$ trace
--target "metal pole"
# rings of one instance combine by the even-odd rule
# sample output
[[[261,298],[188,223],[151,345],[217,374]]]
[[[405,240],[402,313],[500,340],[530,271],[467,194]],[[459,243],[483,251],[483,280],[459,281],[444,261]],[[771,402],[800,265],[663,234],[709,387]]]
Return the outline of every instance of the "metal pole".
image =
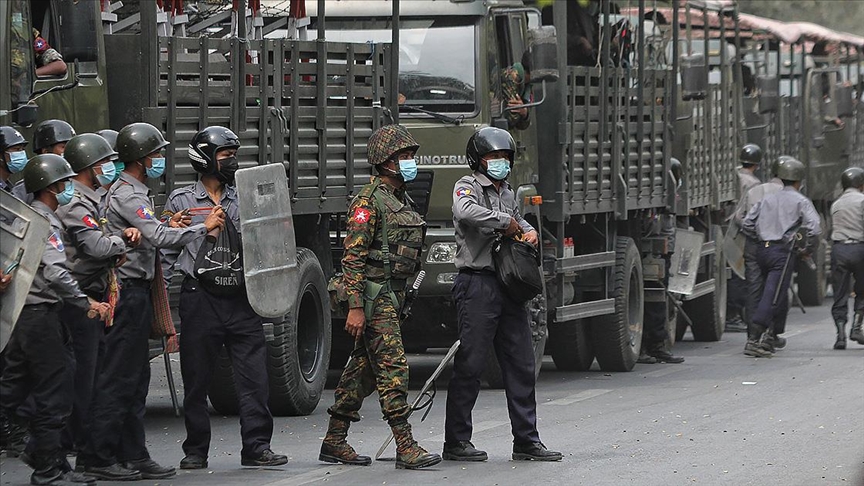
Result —
[[[388,95],[391,101],[391,112],[393,116],[394,123],[399,123],[399,117],[398,99],[399,81],[400,27],[400,0],[393,0],[392,23],[391,46],[390,56],[391,54],[389,79],[390,83]]]
[[[326,0],[318,0],[317,9],[317,39],[322,42],[325,38],[325,10]]]

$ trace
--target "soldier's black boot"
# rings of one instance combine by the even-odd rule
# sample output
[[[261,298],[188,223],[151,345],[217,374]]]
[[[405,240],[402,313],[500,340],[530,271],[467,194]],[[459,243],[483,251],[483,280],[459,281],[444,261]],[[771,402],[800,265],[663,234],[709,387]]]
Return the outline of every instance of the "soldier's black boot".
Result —
[[[323,441],[319,455],[319,461],[330,463],[340,463],[350,465],[357,465],[366,466],[370,465],[372,461],[371,457],[358,455],[354,449],[347,442],[348,429],[350,425],[349,421],[331,417],[330,419],[327,433]]]
[[[767,357],[769,358],[774,354],[762,345],[762,336],[765,334],[766,328],[757,325],[753,323],[748,330],[748,339],[745,345],[744,353],[746,356],[757,357]]]
[[[439,463],[443,460],[440,455],[428,452],[417,444],[413,437],[410,424],[406,421],[391,425],[397,448],[396,469],[418,469],[432,466]]]
[[[834,344],[833,349],[838,350],[842,350],[846,349],[846,343],[847,345],[845,330],[846,324],[846,320],[835,320],[835,324],[837,332],[836,336],[836,340]]]
[[[864,326],[864,314],[860,313],[856,313],[854,319],[852,327],[849,335],[849,339],[855,341],[859,344],[864,344],[864,330],[862,330],[862,326]]]
[[[29,465],[34,468],[30,481],[31,485],[42,486],[48,485],[55,486],[81,486],[94,484],[96,480],[73,471],[65,457],[58,451],[53,457],[45,456],[44,457],[34,453],[30,460]]]
[[[5,451],[7,457],[19,457],[23,452],[28,441],[28,433],[26,425],[0,411],[0,451]]]

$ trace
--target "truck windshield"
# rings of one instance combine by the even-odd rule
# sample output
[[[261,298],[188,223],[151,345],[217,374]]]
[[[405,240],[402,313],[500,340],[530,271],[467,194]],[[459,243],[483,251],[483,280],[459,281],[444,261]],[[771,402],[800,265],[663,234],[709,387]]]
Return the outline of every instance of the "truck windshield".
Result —
[[[410,18],[400,21],[399,103],[424,108],[435,112],[468,113],[475,111],[475,24],[468,19],[422,19]],[[390,21],[333,20],[327,19],[327,41],[387,43],[391,41]]]
[[[26,103],[31,93],[35,75],[34,59],[32,51],[32,38],[30,28],[31,23],[29,9],[29,0],[13,0],[10,9],[11,18],[10,41],[7,47],[11,60],[10,93],[13,107]]]

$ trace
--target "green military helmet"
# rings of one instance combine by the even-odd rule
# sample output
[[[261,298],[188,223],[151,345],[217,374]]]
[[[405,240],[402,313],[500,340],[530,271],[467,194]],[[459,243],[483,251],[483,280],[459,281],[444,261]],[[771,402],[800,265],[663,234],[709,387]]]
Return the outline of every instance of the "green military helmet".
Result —
[[[34,131],[33,140],[33,150],[37,152],[59,143],[67,142],[77,134],[71,125],[63,120],[52,119],[41,122],[37,125]]]
[[[375,131],[370,138],[368,144],[368,160],[369,164],[375,166],[385,162],[398,152],[409,149],[415,151],[419,149],[420,145],[416,140],[404,126],[392,124],[384,126]]]
[[[779,169],[782,165],[788,161],[793,160],[797,160],[790,156],[785,155],[781,155],[771,163],[769,168],[771,177],[778,177],[778,173]]]
[[[750,143],[743,146],[740,153],[739,158],[742,164],[747,165],[759,165],[761,162],[763,156],[761,148],[755,144]]]
[[[849,167],[841,174],[841,185],[844,190],[851,188],[859,188],[864,186],[864,170],[860,167]]]
[[[115,159],[117,154],[110,145],[108,141],[99,135],[91,133],[86,133],[75,136],[68,142],[64,153],[64,157],[69,163],[74,171],[78,173],[87,168],[105,159]]]
[[[131,163],[139,160],[150,154],[158,151],[170,144],[164,137],[160,130],[151,124],[141,122],[129,124],[118,133],[115,148],[119,156],[119,160],[125,163]]]
[[[27,141],[19,131],[10,126],[0,126],[0,152],[5,151],[11,147],[22,145],[27,145]]]
[[[784,160],[781,160],[777,171],[777,177],[782,180],[796,182],[804,180],[806,170],[804,164],[798,160],[792,157],[789,157]]]
[[[96,134],[104,138],[110,144],[112,148],[116,149],[116,144],[118,133],[117,131],[110,129],[104,129],[96,132]]]
[[[34,193],[62,180],[68,179],[76,175],[69,164],[63,157],[53,154],[43,154],[36,156],[29,160],[23,171],[23,179],[26,191],[29,193]]]

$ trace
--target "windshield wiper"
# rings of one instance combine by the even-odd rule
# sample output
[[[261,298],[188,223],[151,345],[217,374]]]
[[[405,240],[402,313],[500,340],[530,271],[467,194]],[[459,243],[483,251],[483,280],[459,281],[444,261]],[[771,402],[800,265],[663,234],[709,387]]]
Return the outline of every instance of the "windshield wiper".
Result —
[[[431,111],[425,109],[410,105],[406,105],[402,104],[404,105],[399,105],[399,110],[404,110],[416,112],[426,114],[430,116],[443,122],[452,124],[458,126],[464,121],[464,115],[460,115],[455,118],[439,113]]]

